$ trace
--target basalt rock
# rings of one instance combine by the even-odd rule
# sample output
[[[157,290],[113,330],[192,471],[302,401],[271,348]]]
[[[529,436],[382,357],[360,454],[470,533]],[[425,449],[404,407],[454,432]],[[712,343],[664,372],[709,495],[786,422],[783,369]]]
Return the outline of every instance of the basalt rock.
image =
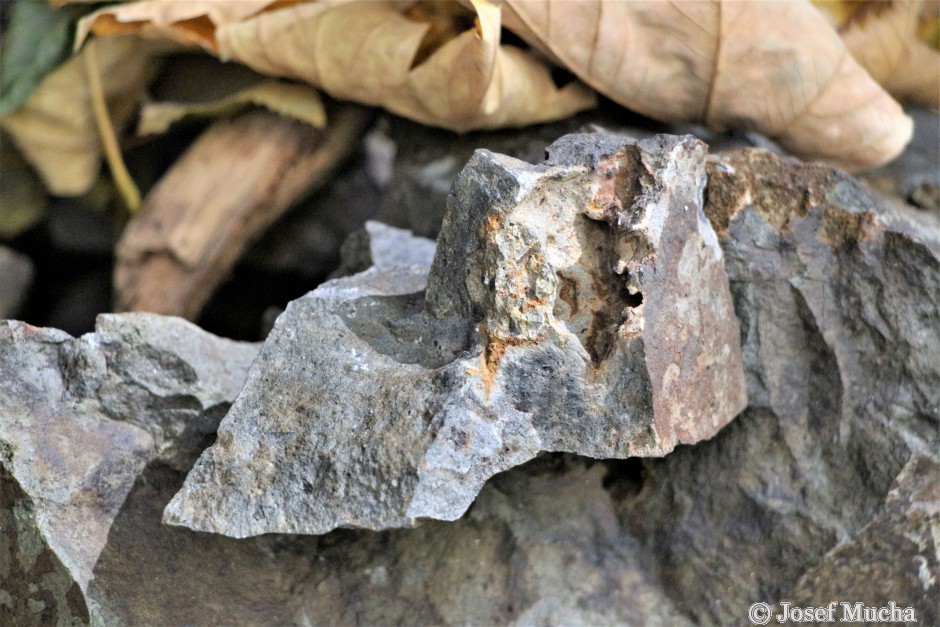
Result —
[[[241,394],[220,427],[218,441],[203,454],[165,513],[166,522],[238,537],[274,532],[320,534],[337,527],[389,528],[410,526],[423,517],[452,521],[464,513],[489,477],[529,460],[542,451],[567,451],[595,457],[662,456],[678,445],[711,437],[744,407],[745,397],[738,334],[718,240],[702,211],[705,146],[690,137],[660,136],[640,142],[598,134],[565,136],[549,148],[549,160],[538,167],[482,150],[476,153],[455,183],[432,267],[377,268],[328,283],[290,305],[276,323]]]
[[[793,600],[816,606],[842,600],[883,606],[889,600],[914,606],[919,617],[936,616],[936,540],[925,535],[924,525],[936,525],[936,509],[926,505],[936,490],[940,426],[940,220],[929,213],[881,201],[848,176],[822,165],[787,162],[762,151],[741,151],[710,159],[706,209],[722,244],[741,329],[750,408],[714,439],[647,463],[645,488],[639,498],[622,502],[622,520],[652,551],[670,597],[698,623],[721,624],[741,622],[750,603]],[[720,591],[701,582],[720,582]]]
[[[142,314],[100,316],[96,332],[76,339],[63,332],[8,320],[0,323],[0,478],[0,624],[69,624],[87,622],[90,617],[86,594],[95,564],[108,539],[112,524],[133,484],[148,463],[158,461],[179,468],[189,467],[240,388],[257,347],[216,338],[182,320]]]
[[[914,608],[919,625],[937,624],[940,409],[940,225],[931,213],[883,203],[847,176],[820,165],[802,165],[750,150],[710,160],[705,212],[716,226],[740,327],[750,407],[710,440],[677,448],[664,459],[593,460],[549,453],[489,479],[460,520],[378,532],[340,529],[321,536],[268,535],[241,540],[159,524],[165,508],[241,383],[258,348],[215,339],[180,321],[139,314],[101,317],[97,333],[79,338],[10,321],[0,325],[0,624],[204,625],[311,624],[743,624],[754,601],[821,607],[833,601]],[[471,439],[445,429],[473,411],[495,433],[506,410],[520,412],[510,381],[526,372],[530,404],[565,404],[574,384],[554,373],[524,368],[533,345],[553,354],[580,346],[583,368],[605,369],[579,337],[576,310],[597,302],[581,281],[578,292],[560,282],[551,315],[513,299],[530,291],[505,277],[530,263],[514,241],[556,263],[546,240],[564,233],[563,208],[543,209],[550,224],[540,231],[509,205],[518,197],[507,171],[523,170],[519,207],[533,210],[532,190],[547,179],[556,185],[582,181],[591,164],[558,178],[557,163],[533,168],[483,153],[474,160],[478,184],[464,175],[449,222],[433,273],[413,256],[432,245],[396,230],[371,224],[349,248],[354,270],[372,262],[374,269],[328,284],[290,307],[256,367],[237,416],[259,409],[254,434],[232,422],[219,439],[260,443],[255,452],[280,489],[306,489],[307,467],[331,456],[310,454],[310,441],[325,441],[312,422],[360,416],[334,435],[335,457],[352,461],[309,489],[344,488],[337,498],[375,498],[376,510],[393,513],[406,492],[373,469],[420,468],[415,490],[443,458],[444,443],[478,452],[480,428]],[[654,277],[634,265],[610,274],[625,283],[629,315],[644,315],[644,331],[653,327]],[[389,415],[387,398],[408,409],[430,388],[450,419],[405,453],[394,446],[416,440],[408,429],[434,421],[434,414]],[[538,330],[544,323],[559,335],[506,345],[489,384],[479,378],[489,339]],[[643,165],[640,187],[655,201],[677,187],[650,164],[651,144],[624,145]],[[215,447],[213,477],[244,490],[244,467],[224,465],[219,453],[239,449]],[[255,510],[271,519],[296,513],[297,499]],[[531,293],[538,298],[548,280],[534,262]],[[608,360],[639,339],[616,336]],[[232,501],[205,499],[199,509],[232,508]],[[311,377],[327,364],[333,388]],[[453,490],[456,471],[433,489]],[[593,263],[587,248],[582,237],[577,259]],[[532,410],[532,432],[547,429]],[[262,398],[285,397],[283,405],[262,405]],[[585,443],[605,431],[581,429]],[[676,160],[676,178],[690,166]],[[377,375],[386,387],[365,385]],[[464,393],[476,404],[456,405]],[[491,214],[504,216],[489,231]]]

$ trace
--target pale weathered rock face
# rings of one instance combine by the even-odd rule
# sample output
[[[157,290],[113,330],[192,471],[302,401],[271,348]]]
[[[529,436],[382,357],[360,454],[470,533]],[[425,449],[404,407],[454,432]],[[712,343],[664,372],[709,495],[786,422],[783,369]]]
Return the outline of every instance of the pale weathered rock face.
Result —
[[[7,624],[67,624],[73,619],[86,622],[89,617],[85,596],[93,568],[108,538],[111,524],[145,465],[154,459],[184,469],[191,464],[241,386],[257,346],[217,339],[185,321],[146,314],[101,315],[96,333],[74,339],[63,332],[10,321],[0,321],[0,565],[0,622]]]
[[[809,601],[847,600],[883,605],[886,600],[910,604],[924,617],[936,616],[936,541],[923,534],[923,525],[940,526],[936,508],[896,505],[911,486],[937,485],[936,463],[940,433],[940,221],[929,213],[883,203],[848,176],[821,165],[788,163],[762,151],[742,151],[710,161],[706,211],[720,236],[741,326],[750,408],[713,440],[646,464],[647,481],[639,498],[622,503],[623,523],[652,549],[670,597],[697,622],[720,624],[740,622],[750,602]],[[874,562],[846,578],[847,564],[866,555]],[[931,494],[918,488],[910,502],[928,500]],[[701,582],[720,581],[720,593]],[[885,499],[895,481],[900,493]],[[828,584],[812,592],[822,576]],[[919,457],[933,458],[934,462],[912,462]]]
[[[29,259],[12,251],[6,247],[0,246],[0,319],[16,315],[25,297],[26,291],[33,279],[33,268]]]
[[[549,147],[549,160],[538,167],[485,151],[477,152],[456,182],[432,267],[379,268],[328,283],[290,305],[277,322],[242,392],[220,429],[218,442],[199,459],[182,490],[166,509],[166,522],[238,537],[274,532],[320,534],[337,527],[410,527],[420,518],[454,520],[464,513],[489,477],[531,459],[541,451],[567,451],[596,457],[661,456],[678,445],[711,437],[744,407],[745,395],[737,330],[719,244],[701,209],[706,147],[695,139],[662,136],[639,142],[597,134],[567,136]]]

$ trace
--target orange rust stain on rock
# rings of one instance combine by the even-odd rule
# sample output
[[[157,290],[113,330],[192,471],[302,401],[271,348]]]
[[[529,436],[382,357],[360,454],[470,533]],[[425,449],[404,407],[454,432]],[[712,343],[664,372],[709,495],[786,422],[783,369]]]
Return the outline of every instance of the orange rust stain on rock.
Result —
[[[485,396],[488,398],[491,394],[495,379],[496,373],[508,347],[513,346],[519,346],[528,343],[527,340],[512,337],[506,338],[499,338],[486,333],[484,349],[480,357],[480,366],[479,373],[483,382],[485,391]]]
[[[570,316],[575,316],[579,311],[579,291],[578,284],[566,275],[559,273],[558,275],[561,280],[561,287],[559,291],[559,298],[569,306],[570,310]]]
[[[503,219],[502,215],[495,213],[487,213],[481,226],[482,234],[484,237],[497,230],[501,226]]]
[[[495,378],[496,371],[505,352],[506,344],[487,335],[486,344],[480,358],[481,362],[480,373],[484,386],[485,392],[487,399],[491,394]]]
[[[526,312],[541,308],[546,308],[550,299],[550,295],[547,294],[539,297],[527,297],[521,305],[520,308],[522,312]]]

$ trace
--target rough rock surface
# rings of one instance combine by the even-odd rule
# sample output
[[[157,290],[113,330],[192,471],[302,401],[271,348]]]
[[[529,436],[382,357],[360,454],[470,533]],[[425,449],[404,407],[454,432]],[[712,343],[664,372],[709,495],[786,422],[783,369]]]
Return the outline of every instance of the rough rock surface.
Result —
[[[824,166],[791,164],[759,150],[732,153],[709,163],[706,210],[721,239],[741,328],[750,408],[714,439],[647,463],[643,494],[622,504],[621,515],[627,528],[652,550],[669,594],[696,622],[718,624],[741,622],[749,603],[784,601],[794,588],[794,598],[880,602],[889,592],[898,603],[910,601],[922,616],[935,615],[936,583],[936,540],[921,542],[923,524],[937,525],[936,513],[900,515],[895,497],[884,500],[896,479],[902,491],[937,483],[936,464],[909,461],[921,455],[936,460],[940,444],[940,224],[931,214],[884,203],[849,177]],[[823,573],[843,572],[849,560],[865,554],[874,562],[851,578],[832,577],[818,594],[808,592]],[[894,554],[879,530],[912,539]],[[702,581],[721,582],[719,591]]]
[[[152,464],[138,479],[115,520],[88,591],[97,615],[107,625],[216,625],[585,624],[689,625],[663,592],[640,544],[620,532],[611,496],[604,488],[605,469],[591,460],[563,458],[551,454],[496,477],[488,483],[468,514],[456,523],[430,521],[415,529],[378,532],[339,530],[323,536],[266,536],[239,540],[160,524],[161,509],[180,486],[184,476],[162,464]]]
[[[0,624],[69,624],[71,620],[88,621],[89,611],[85,598],[93,568],[108,538],[111,524],[145,465],[154,459],[179,468],[188,468],[239,390],[258,347],[215,338],[184,321],[145,314],[101,315],[96,332],[75,339],[63,332],[8,320],[0,323],[0,477]]]
[[[337,278],[351,275],[368,270],[373,267],[383,270],[391,270],[413,266],[425,270],[431,266],[436,249],[434,242],[426,238],[414,235],[409,231],[391,226],[375,221],[367,221],[363,227],[350,235],[341,247],[341,265],[330,277]]]
[[[33,279],[33,268],[29,259],[0,245],[0,319],[11,317],[17,313],[25,297],[27,289]]]
[[[816,565],[805,573],[787,599],[794,605],[819,607],[840,599],[877,608],[886,607],[892,602],[901,608],[914,607],[919,625],[940,625],[940,605],[937,601],[940,584],[940,465],[936,458],[915,455],[905,466],[881,509],[870,523],[849,541],[839,544]]]
[[[273,532],[318,534],[340,526],[377,529],[413,525],[419,518],[455,519],[462,515],[490,476],[531,459],[541,451],[566,451],[597,457],[660,456],[679,445],[711,437],[745,406],[738,333],[718,242],[701,210],[705,147],[694,139],[662,136],[640,142],[598,134],[566,136],[551,146],[546,164],[534,166],[486,151],[477,152],[455,184],[433,266],[370,271],[328,283],[290,305],[275,325],[242,392],[220,428],[218,442],[201,457],[165,513],[166,522],[241,537]]]

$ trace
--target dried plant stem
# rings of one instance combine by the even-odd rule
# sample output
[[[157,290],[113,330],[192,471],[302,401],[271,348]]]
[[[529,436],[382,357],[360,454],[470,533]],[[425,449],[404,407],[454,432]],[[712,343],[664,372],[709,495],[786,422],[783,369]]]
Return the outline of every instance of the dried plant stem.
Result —
[[[89,90],[96,124],[106,159],[117,188],[129,211],[133,213],[139,210],[141,203],[141,197],[138,189],[127,169],[118,144],[115,131],[108,111],[100,74],[100,67],[95,46],[86,46],[83,52],[87,77],[89,82]]]

